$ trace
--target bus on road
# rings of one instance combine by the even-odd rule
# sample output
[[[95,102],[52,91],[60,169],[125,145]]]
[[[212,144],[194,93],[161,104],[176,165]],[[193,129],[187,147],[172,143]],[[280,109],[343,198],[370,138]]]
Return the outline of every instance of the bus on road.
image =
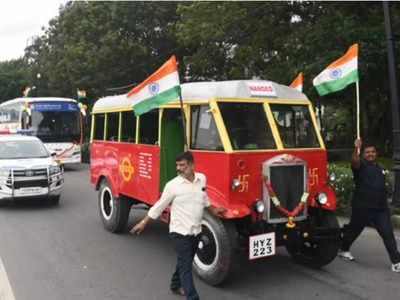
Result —
[[[82,116],[76,100],[68,98],[44,97],[26,97],[6,101],[0,104],[0,133],[17,133],[23,130],[27,130],[31,135],[36,136],[41,139],[50,153],[56,153],[56,157],[62,165],[70,164],[81,163],[81,146],[83,138],[83,131]]]
[[[194,271],[206,282],[215,285],[225,280],[234,264],[240,264],[237,251],[246,251],[250,260],[270,257],[276,253],[276,247],[284,246],[296,262],[319,268],[329,263],[336,257],[340,244],[340,228],[334,212],[336,207],[336,197],[328,183],[334,179],[327,176],[327,161],[325,145],[318,128],[311,101],[303,93],[284,85],[264,80],[240,80],[236,81],[181,83],[183,110],[186,122],[182,123],[182,115],[179,101],[174,101],[136,117],[132,109],[133,103],[123,95],[99,99],[93,106],[91,137],[91,182],[98,191],[98,207],[100,216],[106,229],[112,232],[125,231],[131,207],[136,208],[150,207],[158,200],[166,182],[176,176],[175,155],[185,149],[185,134],[189,149],[194,156],[195,170],[206,175],[207,179],[205,190],[212,206],[222,206],[228,209],[219,219],[205,211],[198,250],[194,259]],[[166,209],[161,216],[160,220],[168,223],[170,211]]]

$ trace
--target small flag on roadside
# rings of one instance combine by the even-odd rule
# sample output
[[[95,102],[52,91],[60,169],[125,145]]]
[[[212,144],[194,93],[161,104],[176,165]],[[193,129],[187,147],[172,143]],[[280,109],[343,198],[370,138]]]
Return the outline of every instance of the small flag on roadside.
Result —
[[[162,65],[158,70],[129,92],[126,97],[131,101],[135,115],[138,116],[178,98],[180,94],[180,89],[179,76],[175,56],[172,56],[169,60]]]
[[[313,84],[317,90],[318,94],[321,96],[344,89],[348,85],[358,81],[358,44],[353,44],[348,50],[344,56],[335,61],[331,64],[316,77],[313,79]]]
[[[28,97],[29,93],[31,89],[28,85],[24,90],[23,93],[23,97]]]
[[[86,92],[85,90],[81,90],[77,89],[77,95],[78,99],[82,99],[86,98]]]
[[[290,85],[290,87],[295,89],[301,92],[302,92],[303,86],[303,74],[301,71],[296,78]]]

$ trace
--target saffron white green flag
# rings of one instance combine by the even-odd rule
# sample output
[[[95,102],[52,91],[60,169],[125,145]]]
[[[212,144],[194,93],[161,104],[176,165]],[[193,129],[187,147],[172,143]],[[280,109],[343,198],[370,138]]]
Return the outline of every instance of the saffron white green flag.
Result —
[[[295,89],[301,92],[302,92],[303,84],[303,74],[301,71],[292,83],[291,83],[290,87]]]
[[[135,115],[138,116],[160,106],[178,98],[180,94],[180,89],[179,76],[177,68],[175,56],[172,56],[169,60],[162,65],[159,69],[140,84],[134,88],[127,94],[127,98],[131,101]]]
[[[348,85],[358,81],[358,44],[353,44],[348,50],[345,55],[337,60],[331,64],[316,77],[314,77],[313,84],[317,90],[318,94],[321,96],[344,89]]]
[[[81,90],[77,89],[77,95],[78,99],[82,99],[86,98],[86,92],[85,90]]]

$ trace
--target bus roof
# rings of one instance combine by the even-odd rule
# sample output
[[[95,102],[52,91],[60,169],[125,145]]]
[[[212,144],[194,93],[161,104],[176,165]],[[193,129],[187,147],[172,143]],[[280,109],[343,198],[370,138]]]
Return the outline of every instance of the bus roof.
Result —
[[[55,102],[73,102],[77,103],[77,101],[71,98],[55,97],[19,97],[21,98],[17,98],[0,103],[0,107],[2,105],[17,104],[15,103],[26,102],[30,102],[28,103],[37,102],[50,102],[48,101]]]
[[[231,98],[246,99],[251,98],[274,99],[283,99],[293,101],[299,100],[303,101],[308,99],[306,95],[290,87],[266,80],[236,80],[232,81],[218,81],[196,82],[185,83],[181,84],[182,97],[185,102],[204,100],[208,100],[214,98]],[[94,103],[93,111],[109,109],[121,107],[130,107],[134,105],[130,100],[126,98],[126,94],[110,96],[101,98]]]

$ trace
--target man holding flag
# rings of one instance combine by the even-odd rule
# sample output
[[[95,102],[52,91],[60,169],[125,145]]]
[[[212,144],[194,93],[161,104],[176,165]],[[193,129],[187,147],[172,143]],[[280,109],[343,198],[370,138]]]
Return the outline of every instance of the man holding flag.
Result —
[[[380,168],[376,161],[377,153],[375,146],[370,144],[365,145],[360,158],[361,146],[359,116],[360,115],[359,106],[358,44],[354,44],[348,50],[345,55],[331,64],[314,79],[313,83],[319,94],[321,96],[344,89],[347,85],[356,82],[357,108],[357,138],[354,143],[355,147],[352,156],[351,168],[353,173],[355,188],[352,201],[352,212],[350,222],[345,228],[341,249],[338,254],[339,257],[352,261],[355,259],[349,250],[353,243],[369,223],[373,222],[387,249],[392,265],[392,272],[400,272],[400,254],[397,248],[390,219],[390,215],[387,203],[387,199],[385,187],[385,174],[384,170]]]

